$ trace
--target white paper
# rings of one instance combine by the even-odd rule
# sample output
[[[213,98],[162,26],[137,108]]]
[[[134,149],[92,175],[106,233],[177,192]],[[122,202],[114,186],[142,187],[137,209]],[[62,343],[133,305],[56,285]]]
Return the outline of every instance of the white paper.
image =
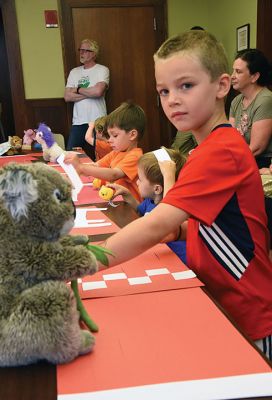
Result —
[[[152,283],[151,279],[147,276],[143,277],[128,278],[128,281],[131,286],[132,285],[143,284]]]
[[[127,275],[124,273],[113,273],[111,274],[107,274],[103,275],[103,279],[106,281],[113,280],[122,280],[127,279]]]
[[[153,152],[153,153],[159,162],[160,161],[166,161],[171,160],[170,156],[169,155],[165,149],[162,148],[154,151]]]
[[[157,269],[153,269],[144,271],[146,272],[148,276],[152,276],[161,275],[169,274],[171,272],[166,268],[161,268]]]
[[[61,166],[68,176],[73,186],[72,197],[73,201],[77,201],[77,197],[83,186],[83,184],[76,170],[73,166],[72,164],[66,164],[64,161],[65,154],[63,153],[58,157],[57,161],[60,166]]]
[[[87,219],[87,213],[88,211],[92,211],[94,209],[82,208],[76,208],[76,217],[74,223],[74,228],[94,227],[98,227],[109,226],[113,225],[109,222],[104,222],[107,220],[103,219]]]
[[[191,270],[187,270],[185,271],[178,272],[172,273],[172,274],[175,280],[179,280],[186,279],[195,278],[196,276],[196,274]]]
[[[84,282],[82,283],[82,287],[83,291],[88,290],[98,289],[103,288],[107,288],[106,282],[102,281],[98,281],[96,282]]]
[[[58,395],[58,400],[140,400],[164,400],[168,398],[172,400],[218,400],[256,397],[271,396],[272,392],[272,374],[270,373],[260,373],[244,375],[223,377],[207,379],[200,379],[185,381],[169,382],[165,383],[140,386],[136,386],[82,393]]]
[[[1,144],[0,145],[0,156],[4,154],[11,148],[11,144],[9,142],[5,142]]]

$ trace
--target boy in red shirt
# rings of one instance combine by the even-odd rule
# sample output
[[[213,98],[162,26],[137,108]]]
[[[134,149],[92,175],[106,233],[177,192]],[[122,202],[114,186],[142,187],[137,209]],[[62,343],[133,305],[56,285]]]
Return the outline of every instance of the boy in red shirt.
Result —
[[[105,246],[114,253],[114,257],[110,257],[110,266],[118,264],[137,255],[163,240],[165,236],[178,231],[180,225],[188,219],[187,248],[187,261],[189,266],[205,284],[208,290],[246,334],[254,340],[268,358],[272,359],[271,335],[272,331],[272,266],[268,256],[269,237],[264,206],[262,185],[254,157],[239,132],[228,123],[224,108],[224,99],[230,88],[227,59],[223,47],[212,35],[205,31],[190,31],[167,40],[154,56],[157,88],[165,114],[179,131],[192,131],[198,145],[191,153],[176,182],[159,205],[146,216],[133,222],[108,239]]]
[[[69,164],[73,164],[79,174],[88,176],[92,176],[108,182],[115,182],[129,189],[135,198],[140,199],[138,188],[136,183],[138,178],[137,166],[138,160],[143,153],[141,148],[138,147],[138,142],[143,136],[146,121],[144,112],[141,107],[130,102],[125,102],[107,116],[107,124],[106,126],[109,137],[108,142],[113,150],[97,162],[90,164],[82,164],[76,153],[70,152],[66,153],[65,159],[65,163]]]

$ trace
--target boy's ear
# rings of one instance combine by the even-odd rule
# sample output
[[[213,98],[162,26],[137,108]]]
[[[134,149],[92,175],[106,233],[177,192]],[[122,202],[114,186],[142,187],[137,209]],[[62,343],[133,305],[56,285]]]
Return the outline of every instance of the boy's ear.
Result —
[[[136,129],[132,129],[129,133],[131,141],[132,140],[137,140],[138,138],[138,131]]]
[[[163,187],[160,185],[159,184],[155,184],[154,187],[154,191],[156,195],[162,194],[163,192]]]
[[[224,98],[228,93],[230,89],[231,83],[231,78],[229,74],[225,73],[221,75],[218,80],[218,87],[217,98],[220,99]]]

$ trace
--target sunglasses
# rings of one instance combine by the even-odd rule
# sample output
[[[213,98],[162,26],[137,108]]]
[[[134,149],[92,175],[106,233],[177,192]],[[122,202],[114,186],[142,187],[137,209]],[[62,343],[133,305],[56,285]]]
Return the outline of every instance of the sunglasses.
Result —
[[[80,52],[85,52],[90,53],[94,51],[92,50],[80,48],[77,50]]]

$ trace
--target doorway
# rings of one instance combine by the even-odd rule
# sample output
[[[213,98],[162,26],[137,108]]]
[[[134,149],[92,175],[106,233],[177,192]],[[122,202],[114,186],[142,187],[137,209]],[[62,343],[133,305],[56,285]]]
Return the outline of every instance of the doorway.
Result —
[[[144,151],[153,150],[163,145],[169,147],[172,141],[171,127],[164,115],[158,100],[155,83],[153,55],[160,45],[166,38],[166,1],[164,0],[105,1],[67,0],[61,0],[62,25],[65,54],[64,54],[66,77],[71,69],[79,65],[77,50],[82,39],[86,38],[95,39],[101,48],[98,62],[110,68],[110,85],[106,97],[108,113],[127,100],[132,100],[143,108],[147,117],[147,128],[143,139],[140,144]]]
[[[0,57],[1,61],[0,66],[0,117],[6,140],[8,135],[13,136],[15,133],[15,129],[13,109],[12,102],[10,80],[10,73],[9,69],[7,53],[5,35],[3,21],[2,10],[0,7]]]

